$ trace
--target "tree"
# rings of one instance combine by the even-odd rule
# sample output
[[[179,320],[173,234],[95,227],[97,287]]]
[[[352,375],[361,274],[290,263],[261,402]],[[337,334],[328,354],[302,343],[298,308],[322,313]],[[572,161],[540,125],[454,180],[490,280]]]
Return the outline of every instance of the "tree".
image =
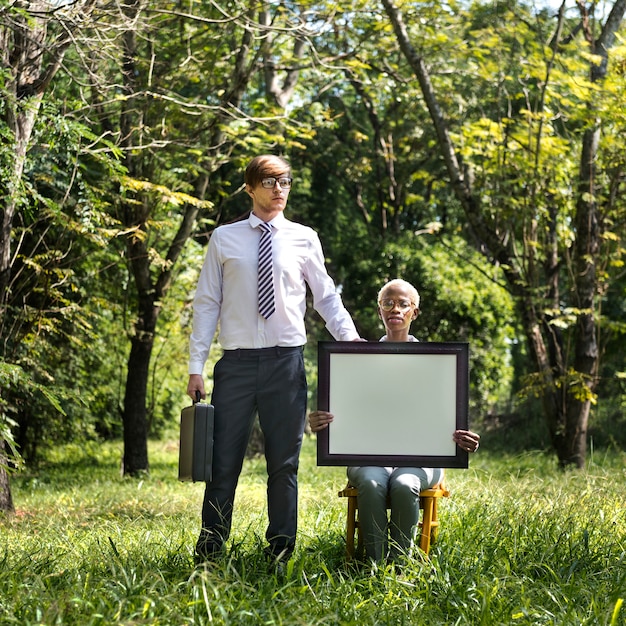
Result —
[[[400,9],[392,0],[382,0],[399,45],[417,79],[438,138],[438,145],[452,188],[465,213],[472,233],[487,256],[502,268],[511,293],[515,298],[535,369],[534,390],[541,397],[544,415],[560,465],[585,466],[588,417],[597,387],[599,302],[608,280],[606,259],[610,258],[615,235],[609,226],[625,208],[614,192],[623,184],[624,158],[617,167],[602,166],[601,128],[611,135],[619,130],[615,117],[607,123],[607,110],[598,111],[599,92],[616,102],[604,86],[609,70],[609,55],[626,9],[625,0],[614,1],[607,19],[594,31],[588,10],[579,3],[588,52],[586,57],[588,79],[581,72],[580,58],[574,66],[577,50],[567,46],[561,32],[566,25],[564,4],[559,12],[554,37],[530,62],[534,77],[525,83],[526,101],[518,102],[522,77],[513,75],[517,85],[509,85],[503,77],[498,86],[512,96],[503,100],[506,110],[489,111],[482,119],[483,140],[474,132],[472,138],[482,147],[463,153],[453,138],[453,117],[441,107],[437,80],[429,70],[426,46],[415,46]],[[579,171],[564,181],[559,152],[545,147],[561,138],[563,151],[579,146]],[[576,69],[576,86],[555,71],[557,62]],[[504,33],[506,20],[531,34],[513,12],[509,10],[500,24]],[[586,107],[585,117],[567,109],[566,91],[577,104]],[[477,66],[491,55],[482,47],[473,57]],[[511,45],[505,49],[512,59],[511,67],[521,65]],[[560,93],[549,100],[550,88],[558,76]],[[499,38],[496,27],[487,32],[493,38]],[[560,107],[562,115],[556,116],[552,107]],[[609,139],[603,149],[609,150],[613,140]],[[522,54],[530,56],[527,45]],[[506,193],[495,194],[496,188]]]
[[[16,257],[12,244],[14,221],[23,201],[22,178],[27,151],[44,95],[61,66],[65,54],[72,42],[72,32],[91,16],[96,0],[79,1],[58,9],[45,0],[20,0],[4,8],[0,14],[0,52],[3,61],[2,86],[3,93],[0,123],[5,146],[1,153],[0,202],[0,329],[3,325],[13,262]],[[5,473],[7,438],[6,416],[3,409],[0,415],[0,508],[13,509],[8,478]]]
[[[0,51],[5,69],[4,92],[4,102],[2,120],[12,148],[4,152],[4,175],[0,186],[2,201],[2,225],[0,233],[0,319],[2,315],[8,285],[12,255],[11,230],[20,199],[20,185],[27,150],[39,109],[44,95],[61,66],[66,52],[72,41],[72,31],[89,18],[96,0],[86,0],[75,2],[59,11],[53,8],[47,0],[20,0],[2,12],[2,22],[0,26]],[[63,22],[63,28],[54,28],[55,22]]]
[[[237,1],[216,6],[208,2],[196,7],[194,15],[179,12],[174,4],[151,12],[153,2],[134,2],[124,6],[127,27],[121,39],[120,71],[123,94],[119,107],[102,107],[104,126],[116,129],[128,173],[115,215],[126,232],[126,253],[134,283],[136,301],[123,410],[124,436],[124,473],[132,475],[148,470],[146,397],[149,368],[162,303],[171,286],[177,262],[186,242],[194,235],[197,219],[215,205],[204,225],[209,227],[219,222],[219,197],[229,193],[220,187],[218,170],[229,163],[235,148],[284,142],[284,125],[279,120],[296,84],[297,69],[277,65],[272,55],[279,54],[279,46],[283,46],[280,23],[293,17],[290,10]],[[261,105],[251,97],[251,83],[262,69],[267,92],[276,103],[262,119],[256,115]],[[300,59],[303,43],[296,28],[288,31],[288,41],[293,40],[293,60]],[[206,200],[208,193],[218,198],[217,202]],[[172,39],[170,33],[180,33],[180,40]],[[104,100],[99,92],[93,103]],[[278,74],[286,76],[282,85]],[[185,72],[177,71],[184,64]]]

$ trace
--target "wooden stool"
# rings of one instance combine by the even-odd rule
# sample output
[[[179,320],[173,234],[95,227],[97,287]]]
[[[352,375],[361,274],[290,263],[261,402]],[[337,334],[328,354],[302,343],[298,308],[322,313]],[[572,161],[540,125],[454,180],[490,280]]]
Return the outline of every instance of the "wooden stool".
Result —
[[[435,542],[439,526],[437,505],[440,498],[449,496],[449,491],[440,483],[432,488],[420,491],[420,507],[423,511],[422,520],[419,524],[420,530],[419,546],[424,553],[428,555],[431,544]],[[363,542],[358,517],[358,489],[349,484],[338,493],[338,497],[347,497],[346,552],[349,560],[355,557],[355,535],[358,531],[357,553],[362,556],[363,550]],[[390,502],[388,497],[387,502],[387,508],[390,508]]]

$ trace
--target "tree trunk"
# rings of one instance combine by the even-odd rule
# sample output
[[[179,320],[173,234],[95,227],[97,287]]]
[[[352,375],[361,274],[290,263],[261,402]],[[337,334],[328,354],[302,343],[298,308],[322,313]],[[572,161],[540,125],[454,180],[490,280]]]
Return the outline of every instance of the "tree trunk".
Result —
[[[20,86],[16,84],[14,88],[16,103],[13,107],[7,102],[7,124],[13,135],[13,158],[8,180],[2,184],[3,192],[3,200],[0,209],[2,213],[2,221],[0,235],[0,320],[7,299],[10,276],[12,253],[11,239],[13,223],[19,194],[19,189],[25,162],[27,150],[41,103],[43,94],[37,94],[25,99],[20,99],[17,95]]]
[[[41,102],[42,97],[40,95],[29,99],[28,103],[21,106],[9,116],[11,118],[9,126],[14,134],[13,157],[12,167],[9,179],[5,184],[4,200],[0,209],[2,213],[2,220],[0,236],[0,320],[2,319],[4,307],[7,301],[10,281],[12,252],[11,237],[17,202],[19,196],[18,191],[22,175],[28,146]]]
[[[134,326],[128,363],[123,412],[124,448],[123,475],[135,475],[149,471],[148,450],[147,452],[148,425],[146,403],[150,364],[157,322],[160,309],[160,301],[165,293],[157,290],[151,279],[149,254],[143,238],[139,235],[131,234],[126,245],[137,290],[137,316]],[[142,214],[138,221],[143,224],[151,211],[144,203],[144,209],[137,211]],[[134,214],[131,209],[127,207],[129,213]]]
[[[14,506],[11,491],[9,477],[8,473],[6,469],[8,459],[6,455],[6,442],[0,440],[0,512],[7,513],[14,513]]]
[[[136,475],[149,469],[147,446],[148,432],[148,424],[146,402],[151,358],[159,315],[161,308],[159,303],[166,297],[171,285],[171,274],[187,240],[191,237],[199,209],[194,206],[188,206],[183,216],[178,230],[168,250],[167,257],[167,269],[162,270],[154,284],[151,278],[151,267],[149,254],[143,238],[131,234],[128,239],[127,248],[135,284],[137,288],[137,318],[135,322],[128,363],[123,412],[124,450],[123,473],[127,475]],[[150,211],[146,208],[138,214],[134,214],[129,207],[127,211],[142,223],[149,218]],[[196,191],[201,194],[206,187],[206,177],[198,182]]]
[[[566,386],[571,390],[568,395],[563,435],[558,441],[557,454],[561,466],[574,465],[582,469],[585,464],[587,441],[588,422],[592,398],[597,386],[599,365],[599,353],[597,341],[596,300],[598,296],[599,286],[596,265],[602,252],[601,216],[598,198],[601,194],[596,169],[601,130],[596,109],[596,101],[588,102],[588,119],[594,121],[583,135],[581,152],[575,220],[576,236],[574,251],[574,291],[578,313],[575,327],[574,360],[573,369],[577,378]],[[599,36],[594,40],[592,30],[586,31],[590,52],[600,58],[600,63],[590,63],[590,76],[593,83],[601,83],[605,80],[608,69],[608,57],[626,12],[626,0],[616,0],[613,5]],[[584,4],[579,4],[582,22],[586,25],[588,16]]]
[[[148,436],[148,425],[146,403],[149,368],[154,339],[154,334],[141,329],[137,326],[135,335],[131,341],[131,349],[128,364],[123,414],[124,437],[123,474],[133,476],[149,471],[149,465],[147,444]]]

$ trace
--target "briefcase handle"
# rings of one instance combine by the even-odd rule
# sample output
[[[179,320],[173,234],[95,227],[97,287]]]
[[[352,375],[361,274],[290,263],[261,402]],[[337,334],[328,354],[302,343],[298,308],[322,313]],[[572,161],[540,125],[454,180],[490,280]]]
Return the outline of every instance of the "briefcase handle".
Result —
[[[192,403],[199,403],[201,400],[201,394],[199,390],[196,390],[195,394],[196,396],[195,401]]]

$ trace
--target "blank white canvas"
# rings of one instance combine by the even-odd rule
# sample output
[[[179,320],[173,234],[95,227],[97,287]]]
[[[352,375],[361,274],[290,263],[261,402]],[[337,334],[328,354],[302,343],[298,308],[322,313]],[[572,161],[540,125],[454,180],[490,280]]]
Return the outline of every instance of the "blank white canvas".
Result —
[[[329,454],[346,454],[454,456],[457,450],[451,438],[456,426],[456,397],[457,355],[443,354],[354,354],[336,353],[330,355],[329,410],[335,417],[329,431]]]

